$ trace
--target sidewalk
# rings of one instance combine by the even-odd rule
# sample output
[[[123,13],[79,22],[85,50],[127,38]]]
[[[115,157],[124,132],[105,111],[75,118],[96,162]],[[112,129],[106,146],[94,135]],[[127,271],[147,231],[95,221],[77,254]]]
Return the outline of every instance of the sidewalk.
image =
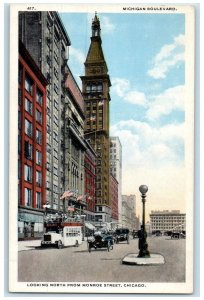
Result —
[[[40,239],[38,240],[32,240],[18,241],[18,251],[34,250],[36,246],[37,247],[39,247],[41,245],[41,241]]]

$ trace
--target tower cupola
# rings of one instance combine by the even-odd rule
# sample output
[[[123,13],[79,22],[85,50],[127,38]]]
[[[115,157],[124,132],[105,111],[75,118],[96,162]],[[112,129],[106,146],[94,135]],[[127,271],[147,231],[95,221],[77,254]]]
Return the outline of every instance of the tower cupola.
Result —
[[[100,36],[100,31],[101,31],[100,27],[100,23],[99,19],[97,15],[97,13],[95,13],[95,16],[93,20],[92,21],[92,37],[95,37]]]

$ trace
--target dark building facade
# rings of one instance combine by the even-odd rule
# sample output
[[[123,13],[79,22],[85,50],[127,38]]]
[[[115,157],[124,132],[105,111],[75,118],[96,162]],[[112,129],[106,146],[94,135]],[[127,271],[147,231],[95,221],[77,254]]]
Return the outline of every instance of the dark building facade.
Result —
[[[90,141],[91,145],[97,154],[96,169],[96,222],[98,217],[105,222],[109,222],[111,219],[111,208],[109,188],[110,177],[109,164],[109,149],[110,145],[109,138],[109,104],[110,100],[109,90],[111,85],[110,78],[109,78],[107,65],[105,60],[102,48],[101,31],[99,19],[96,14],[92,22],[92,31],[91,42],[85,63],[85,76],[81,76],[82,82],[82,88],[85,104],[85,116],[86,120],[85,125],[85,137]]]
[[[19,46],[18,96],[18,204],[19,208],[18,221],[18,235],[19,239],[26,239],[40,236],[43,232],[43,206],[46,201],[46,91],[47,81],[23,44],[20,41]]]
[[[86,148],[86,143],[84,137],[84,122],[85,118],[84,113],[84,104],[83,97],[79,88],[72,74],[71,70],[67,67],[65,84],[64,95],[62,102],[63,104],[61,112],[62,132],[61,158],[62,164],[61,180],[63,189],[65,191],[69,190],[73,191],[73,194],[65,204],[63,199],[63,206],[73,205],[75,208],[75,213],[82,214],[86,206],[86,202],[84,198],[84,189],[85,191],[84,182],[84,159]]]
[[[95,203],[96,183],[96,153],[88,142],[86,142],[87,148],[86,148],[84,164],[84,168],[85,174],[84,172],[85,182],[84,180],[85,186],[85,190],[86,200],[87,206],[85,212],[86,216],[86,220],[89,221],[94,222],[95,220]]]
[[[53,212],[60,210],[61,203],[60,196],[63,191],[63,184],[61,180],[61,174],[63,171],[63,167],[61,159],[61,144],[63,143],[61,115],[63,105],[66,71],[68,56],[68,48],[70,45],[70,39],[57,12],[53,11],[39,11],[35,12],[19,12],[19,37],[26,47],[43,74],[49,82],[47,88],[46,127],[47,125],[46,142],[46,199],[50,206]]]

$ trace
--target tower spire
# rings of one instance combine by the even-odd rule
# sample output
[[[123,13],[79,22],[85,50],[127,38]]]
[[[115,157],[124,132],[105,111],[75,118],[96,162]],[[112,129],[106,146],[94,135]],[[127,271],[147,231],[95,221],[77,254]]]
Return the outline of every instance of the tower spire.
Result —
[[[93,20],[92,21],[92,37],[96,37],[100,36],[100,31],[101,31],[100,27],[100,23],[99,19],[97,15],[97,12],[95,12],[95,16]]]

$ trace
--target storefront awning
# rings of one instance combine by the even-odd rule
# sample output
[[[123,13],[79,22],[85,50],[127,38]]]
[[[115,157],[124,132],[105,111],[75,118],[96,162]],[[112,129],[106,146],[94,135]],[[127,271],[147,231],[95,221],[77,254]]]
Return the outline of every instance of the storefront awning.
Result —
[[[85,222],[85,227],[86,227],[91,230],[95,230],[96,229],[95,226],[94,227],[91,223]]]

